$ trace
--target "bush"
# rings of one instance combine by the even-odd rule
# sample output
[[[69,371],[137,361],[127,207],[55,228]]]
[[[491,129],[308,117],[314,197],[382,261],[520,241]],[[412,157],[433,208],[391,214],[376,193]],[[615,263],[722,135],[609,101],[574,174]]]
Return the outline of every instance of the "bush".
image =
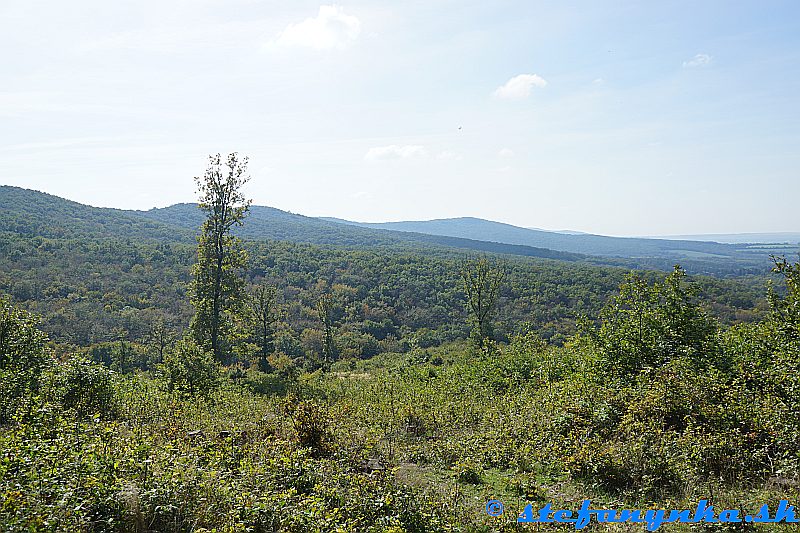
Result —
[[[41,374],[46,365],[48,358],[45,347],[47,340],[46,335],[36,328],[37,320],[33,315],[12,305],[9,299],[0,296],[0,423],[5,423],[10,419],[22,399],[38,389]]]
[[[697,299],[697,287],[687,285],[685,271],[676,266],[675,270],[661,283],[650,285],[643,279],[634,274],[629,275],[620,288],[620,293],[605,306],[601,313],[602,325],[595,331],[584,325],[605,371],[624,377],[633,377],[644,367],[657,367],[676,357],[688,356],[699,365],[721,365],[717,334],[718,323],[704,311]]]
[[[288,390],[287,382],[282,376],[272,373],[265,373],[251,367],[245,374],[243,385],[254,393],[267,395],[269,394],[284,395]]]
[[[378,354],[380,350],[378,342],[374,337],[368,334],[360,334],[352,332],[344,332],[336,339],[338,348],[340,349],[341,357],[343,359],[355,358],[360,359],[371,357]]]
[[[303,344],[296,338],[291,330],[279,330],[275,336],[275,352],[282,352],[292,357],[300,357],[305,355]]]
[[[322,405],[313,401],[300,401],[295,403],[290,397],[284,405],[284,411],[291,420],[297,436],[297,440],[300,445],[310,449],[313,455],[318,457],[326,455],[330,450],[330,443],[331,437],[328,431],[328,415]]]
[[[300,371],[295,364],[294,360],[288,355],[282,352],[275,352],[268,357],[268,361],[270,365],[278,375],[282,377],[288,384],[292,384],[296,382]]]
[[[468,460],[458,461],[451,469],[455,473],[455,477],[459,482],[476,485],[482,482],[480,471],[478,466],[472,461]]]
[[[50,382],[51,396],[66,410],[74,412],[77,417],[83,418],[99,414],[102,418],[112,418],[116,415],[115,401],[114,372],[99,364],[80,357],[74,357],[59,365],[54,369]]]
[[[119,373],[126,373],[138,368],[143,369],[148,367],[148,356],[141,346],[123,341],[115,341],[113,342],[104,342],[91,345],[86,352],[89,359],[101,363]]]
[[[169,391],[175,391],[190,395],[207,394],[218,387],[221,369],[210,351],[206,351],[188,337],[176,343],[175,347],[165,354],[164,362],[160,366],[160,370]]]
[[[436,331],[424,327],[419,329],[414,333],[412,342],[418,347],[423,349],[440,345],[443,340],[440,334]]]

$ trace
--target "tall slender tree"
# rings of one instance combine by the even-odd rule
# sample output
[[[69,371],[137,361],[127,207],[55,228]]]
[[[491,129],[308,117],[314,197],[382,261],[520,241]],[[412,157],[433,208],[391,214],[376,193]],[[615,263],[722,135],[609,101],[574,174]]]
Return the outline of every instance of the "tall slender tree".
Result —
[[[323,356],[323,369],[329,368],[330,364],[336,360],[337,353],[334,338],[334,329],[335,325],[334,310],[334,299],[331,294],[327,293],[321,296],[317,303],[317,312],[324,329]]]
[[[244,282],[240,273],[247,263],[247,255],[240,240],[232,235],[232,228],[242,224],[251,203],[242,192],[242,188],[249,179],[246,174],[247,158],[231,152],[223,163],[220,154],[210,156],[208,168],[202,177],[196,177],[199,197],[199,208],[207,215],[198,238],[197,261],[192,270],[191,299],[196,311],[191,324],[191,330],[197,343],[214,354],[217,360],[224,363],[228,362],[235,315],[244,303]]]
[[[262,283],[255,288],[250,297],[250,312],[252,316],[252,335],[259,348],[260,365],[263,370],[269,370],[269,365],[267,359],[275,350],[274,346],[275,324],[279,320],[281,315],[278,300],[278,292],[275,286]]]
[[[486,257],[470,261],[465,261],[461,269],[461,276],[466,297],[466,304],[472,326],[472,339],[481,350],[485,351],[493,334],[491,320],[497,304],[501,287],[505,277],[505,271],[503,267],[492,262]]]
[[[164,354],[168,346],[172,344],[176,337],[175,333],[165,321],[163,317],[158,317],[150,324],[145,336],[145,342],[152,347],[157,354],[157,359],[156,363],[162,363],[164,359]]]

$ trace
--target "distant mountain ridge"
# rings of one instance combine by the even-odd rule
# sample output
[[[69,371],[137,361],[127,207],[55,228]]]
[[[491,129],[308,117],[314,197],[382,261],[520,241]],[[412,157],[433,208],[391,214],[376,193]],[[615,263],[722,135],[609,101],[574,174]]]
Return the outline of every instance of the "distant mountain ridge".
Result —
[[[468,237],[473,239],[539,247],[568,252],[599,256],[632,258],[641,257],[684,257],[695,258],[700,255],[731,257],[748,251],[736,245],[705,241],[624,237],[614,237],[574,232],[557,232],[524,228],[502,223],[471,217],[437,219],[425,221],[411,221],[376,223],[363,223],[340,220],[336,221],[368,228],[423,233],[453,237]]]
[[[244,239],[259,240],[267,239],[341,246],[391,246],[424,244],[472,250],[490,253],[497,253],[564,260],[578,260],[584,258],[583,254],[550,250],[542,248],[508,243],[489,242],[468,238],[458,238],[418,233],[378,230],[290,213],[272,207],[251,206],[244,225],[234,229],[235,233]],[[129,212],[152,220],[186,228],[198,228],[203,221],[203,214],[195,204],[183,203],[163,208]]]
[[[766,271],[770,253],[791,255],[798,250],[795,245],[747,245],[688,240],[610,237],[598,235],[536,230],[470,217],[437,220],[381,223],[360,223],[343,220],[309,217],[264,206],[251,206],[245,225],[236,229],[237,234],[248,240],[277,240],[322,245],[353,247],[386,247],[423,253],[440,253],[450,251],[492,253],[638,268],[655,268],[666,270],[678,262],[691,272],[718,275],[734,275]],[[192,202],[141,211],[92,207],[44,193],[11,186],[0,186],[0,235],[7,233],[36,237],[78,239],[124,239],[193,243],[205,216]]]
[[[673,240],[683,240],[710,241],[731,244],[796,244],[800,243],[800,232],[779,232],[765,233],[736,233],[714,234],[678,235],[659,236],[654,238]]]
[[[146,211],[126,210],[93,207],[37,191],[8,186],[0,186],[0,233],[4,231],[28,236],[75,239],[86,237],[96,239],[115,238],[192,243],[205,217],[194,203],[184,203]],[[570,261],[583,260],[584,255],[525,246],[422,234],[376,230],[343,224],[339,224],[263,206],[252,206],[244,225],[235,229],[237,235],[250,240],[279,240],[312,244],[354,247],[370,247],[374,246],[404,248],[456,249]]]

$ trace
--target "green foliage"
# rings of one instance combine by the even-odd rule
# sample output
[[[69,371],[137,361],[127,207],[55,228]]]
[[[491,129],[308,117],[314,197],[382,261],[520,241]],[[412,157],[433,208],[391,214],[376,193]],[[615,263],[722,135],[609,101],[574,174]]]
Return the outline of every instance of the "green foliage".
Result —
[[[323,368],[328,368],[338,357],[338,350],[334,338],[334,328],[336,324],[333,295],[327,293],[321,295],[317,303],[317,313],[320,321],[323,327],[324,335],[322,344]]]
[[[167,324],[163,317],[159,316],[152,320],[145,334],[144,341],[150,348],[152,356],[151,361],[160,364],[163,360],[165,351],[176,339],[176,334],[174,328]]]
[[[772,320],[785,341],[800,341],[800,262],[793,264],[788,263],[786,258],[773,258],[774,266],[773,271],[782,275],[785,286],[786,295],[782,297],[770,286],[768,297],[772,313]]]
[[[571,261],[588,261],[629,268],[668,269],[678,260],[693,272],[709,272],[721,276],[737,276],[762,272],[766,266],[765,253],[782,253],[786,245],[777,245],[755,248],[719,243],[625,238],[621,239],[590,235],[576,236],[547,232],[526,233],[533,241],[513,235],[519,228],[502,227],[500,233],[486,232],[481,228],[458,228],[465,220],[448,221],[459,237],[425,234],[427,230],[419,232],[389,232],[292,214],[269,207],[252,206],[249,225],[237,229],[238,236],[253,241],[276,240],[327,246],[392,249],[434,255],[449,249],[470,250],[474,253],[503,254]],[[166,208],[143,211],[124,211],[87,206],[35,191],[0,185],[0,228],[17,235],[61,239],[178,242],[191,243],[203,217],[194,204],[178,204]],[[607,257],[587,258],[585,254]],[[495,223],[476,221],[490,226]]]
[[[84,418],[96,416],[103,418],[114,418],[116,414],[114,373],[104,366],[76,356],[53,367],[48,380],[47,395],[61,407],[74,413],[77,418]]]
[[[0,296],[0,424],[6,423],[13,414],[19,403],[38,389],[41,374],[49,359],[46,349],[47,338],[37,327],[37,320],[33,315],[14,306],[8,297]]]
[[[220,385],[220,376],[221,368],[214,358],[213,353],[200,346],[191,338],[185,338],[176,343],[173,349],[168,351],[165,355],[164,361],[159,368],[168,389],[189,395],[207,395]]]
[[[481,483],[481,475],[478,467],[471,461],[467,460],[468,461],[459,461],[451,468],[452,469],[457,480],[463,483],[467,483],[475,485]]]
[[[275,352],[270,356],[269,361],[271,367],[290,383],[296,381],[300,371],[297,367],[294,360],[288,355],[282,352]]]
[[[311,450],[314,455],[319,456],[328,454],[330,450],[330,435],[328,429],[328,417],[324,408],[320,403],[310,400],[298,400],[293,397],[288,397],[284,405],[284,411],[291,421],[296,435],[297,442],[302,446]]]
[[[231,153],[225,163],[227,170],[223,170],[220,154],[210,156],[208,169],[203,177],[196,177],[200,199],[198,206],[206,215],[198,238],[197,261],[192,269],[191,300],[196,312],[190,325],[196,342],[213,353],[217,360],[224,362],[230,361],[236,318],[244,303],[244,281],[241,276],[241,270],[247,266],[247,255],[240,240],[231,233],[234,226],[240,225],[246,215],[250,202],[244,198],[241,189],[248,180],[246,173],[247,158],[239,159],[237,153]]]
[[[461,268],[462,286],[466,296],[466,304],[471,326],[471,338],[476,346],[481,350],[487,350],[494,335],[492,324],[492,317],[496,309],[501,289],[505,276],[504,268],[493,264],[486,256],[482,258],[464,263]]]
[[[145,375],[121,376],[117,382],[118,420],[76,419],[74,411],[37,403],[28,421],[0,434],[0,521],[8,530],[52,529],[126,531],[146,530],[291,531],[472,531],[514,530],[516,512],[495,520],[487,518],[478,503],[495,496],[511,507],[522,497],[569,508],[582,498],[620,502],[614,507],[688,508],[711,495],[720,507],[750,509],[758,503],[800,497],[800,437],[797,345],[785,341],[777,314],[759,323],[708,333],[703,315],[681,286],[668,281],[641,290],[659,292],[645,307],[660,341],[642,346],[666,347],[646,364],[631,366],[621,380],[609,374],[595,338],[578,337],[561,346],[546,343],[536,325],[523,323],[491,359],[471,357],[466,341],[334,363],[330,372],[300,375],[294,357],[278,352],[269,356],[274,375],[237,367],[229,373],[242,385],[218,388],[213,403],[167,393]],[[212,355],[184,340],[164,356],[171,365],[173,354],[201,355],[213,365]],[[626,312],[606,314],[596,330],[627,325],[631,322]],[[292,375],[302,400],[277,398]],[[707,334],[713,338],[714,359],[698,356]]]
[[[338,335],[336,339],[337,347],[342,358],[346,359],[359,358],[359,359],[368,358],[378,354],[381,350],[380,345],[376,339],[368,334],[360,334],[349,330]]]
[[[631,375],[646,367],[658,367],[673,358],[686,356],[700,364],[718,364],[717,322],[702,309],[697,300],[696,290],[685,286],[685,271],[676,266],[673,272],[662,282],[657,282],[651,285],[636,275],[631,274],[621,286],[619,295],[613,298],[601,313],[601,325],[599,329],[588,331],[593,347],[599,352],[604,370],[613,374],[624,376]]]
[[[800,363],[798,266],[776,259],[775,270],[787,285],[768,293],[769,310],[751,292],[758,281],[688,280],[680,268],[667,276],[652,272],[630,276],[607,303],[623,271],[584,264],[515,259],[499,270],[487,258],[463,270],[454,252],[431,248],[430,256],[399,249],[360,250],[281,243],[247,243],[253,265],[244,273],[244,246],[231,235],[248,204],[236,193],[245,169],[233,158],[225,181],[218,156],[200,185],[206,216],[191,293],[197,309],[192,335],[173,345],[172,339],[191,314],[184,289],[192,253],[189,245],[53,239],[0,231],[0,286],[24,297],[26,306],[45,310],[48,331],[57,332],[58,354],[71,353],[75,344],[113,370],[77,357],[51,367],[41,387],[39,376],[48,363],[44,339],[31,316],[3,301],[0,322],[3,400],[18,399],[0,427],[0,524],[8,531],[473,531],[514,530],[514,514],[490,521],[475,504],[492,496],[553,501],[568,507],[584,497],[613,498],[621,506],[683,507],[711,495],[720,506],[747,507],[750,503],[800,497]],[[477,345],[494,357],[476,357],[467,347],[466,313]],[[244,315],[241,297],[247,282],[255,286],[256,304]],[[213,199],[228,194],[235,211],[227,220]],[[241,360],[223,375],[218,359],[233,354]],[[579,315],[598,319],[572,337]],[[761,321],[724,328],[711,313],[728,323],[765,317]],[[267,373],[246,365],[256,353]],[[157,382],[147,369],[160,360]]]
[[[727,483],[739,483],[743,477],[751,481],[777,475],[798,476],[798,471],[800,388],[798,377],[800,354],[796,344],[779,339],[786,314],[779,312],[757,326],[737,326],[726,331],[720,341],[703,313],[688,302],[677,281],[678,270],[663,288],[651,289],[636,285],[636,294],[645,294],[629,306],[642,321],[611,315],[612,324],[603,323],[600,332],[628,330],[615,338],[619,343],[642,348],[636,354],[645,354],[644,360],[629,358],[628,381],[622,384],[607,381],[603,391],[600,384],[607,376],[602,373],[595,378],[591,404],[609,406],[602,420],[588,410],[580,411],[581,421],[572,435],[588,435],[567,462],[572,472],[617,491],[633,492],[651,499],[660,499],[700,480],[722,480]],[[643,338],[656,339],[648,343],[634,343]],[[783,306],[773,298],[773,309]],[[647,334],[640,336],[639,324]],[[607,363],[608,351],[601,359]],[[716,357],[697,357],[717,353]]]
[[[148,347],[150,369],[191,319],[193,314],[187,291],[195,248],[187,244],[89,240],[73,241],[13,236],[0,234],[0,290],[17,295],[18,305],[42,317],[41,328],[56,342],[82,347],[122,341]],[[315,309],[320,292],[315,283],[322,278],[356,293],[339,319],[338,332],[359,331],[379,339],[381,351],[406,351],[412,338],[417,337],[422,348],[435,346],[469,336],[459,270],[461,256],[454,252],[429,254],[372,248],[358,250],[277,242],[259,243],[245,243],[252,261],[246,276],[255,286],[265,279],[276,284],[285,313],[275,327],[275,348],[294,357],[318,358],[319,353],[298,346],[303,329],[321,328]],[[508,261],[506,279],[493,323],[498,340],[512,335],[520,322],[530,321],[539,335],[550,343],[563,344],[574,331],[576,318],[583,315],[595,318],[606,301],[623,280],[624,270],[581,264],[528,259]],[[726,280],[693,277],[693,283],[702,288],[702,297],[724,324],[754,320],[768,312],[761,278]],[[161,339],[153,327],[163,320],[168,335]],[[651,282],[662,276],[652,272],[641,275]]]
[[[191,399],[178,401],[148,381],[128,378],[120,383],[120,420],[76,420],[54,408],[42,406],[29,422],[0,433],[0,522],[4,531],[89,531],[120,532],[149,531],[175,532],[190,531],[272,531],[307,532],[452,531],[433,502],[420,492],[397,483],[391,475],[363,473],[348,459],[318,458],[291,438],[294,430],[284,424],[274,402],[242,392],[221,391],[223,401],[199,405]]]
[[[251,391],[258,394],[267,395],[286,395],[292,385],[287,378],[279,374],[267,373],[252,368],[247,370],[243,377],[242,384]]]
[[[120,373],[126,373],[138,368],[139,369],[147,368],[150,364],[150,358],[145,350],[142,346],[121,340],[120,341],[99,343],[91,345],[85,352],[90,359],[103,364]]]
[[[267,359],[275,350],[275,324],[280,318],[280,311],[277,301],[278,292],[276,286],[266,285],[262,283],[255,288],[250,295],[247,319],[252,323],[252,329],[251,336],[258,348],[259,363],[261,370],[267,372],[271,370]]]

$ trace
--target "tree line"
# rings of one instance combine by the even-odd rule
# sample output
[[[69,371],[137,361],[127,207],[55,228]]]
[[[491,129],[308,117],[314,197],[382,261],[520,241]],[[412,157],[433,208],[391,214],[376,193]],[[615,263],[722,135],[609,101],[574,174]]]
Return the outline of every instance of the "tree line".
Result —
[[[487,338],[505,342],[522,328],[534,327],[545,340],[558,344],[571,337],[581,316],[596,318],[605,302],[623,280],[623,269],[538,259],[508,258],[499,263],[488,257],[466,262],[461,251],[425,252],[321,246],[282,242],[246,242],[234,237],[235,229],[245,227],[248,202],[228,180],[231,176],[243,186],[246,175],[246,161],[215,156],[205,175],[198,179],[201,210],[205,217],[196,247],[178,242],[144,242],[133,240],[56,239],[0,231],[0,287],[25,308],[42,316],[42,327],[64,350],[87,349],[91,357],[124,371],[151,367],[163,361],[166,349],[183,335],[188,324],[195,343],[212,351],[219,362],[252,361],[269,370],[269,355],[312,369],[340,358],[367,358],[382,352],[405,352],[416,347],[426,348],[470,336],[481,346]],[[763,277],[734,280],[694,277],[691,283],[701,288],[705,306],[725,323],[749,322],[765,314],[768,302],[763,296]],[[481,318],[487,309],[474,299],[478,280],[491,281],[496,270],[502,273],[502,283],[495,283],[491,311],[494,321]],[[652,283],[664,274],[647,271],[641,276]],[[227,248],[232,252],[224,257],[216,252]],[[489,285],[481,297],[493,292]]]
[[[228,365],[234,361],[237,344],[246,338],[254,342],[260,369],[271,370],[269,358],[275,350],[274,327],[279,317],[280,309],[277,303],[277,287],[263,283],[246,292],[244,274],[249,259],[241,239],[233,235],[233,229],[244,223],[251,201],[245,198],[242,189],[249,180],[247,173],[247,158],[232,152],[223,163],[220,154],[210,156],[209,165],[204,176],[195,178],[200,196],[198,206],[206,214],[198,236],[197,259],[191,270],[190,297],[195,313],[190,325],[191,339],[199,347],[212,353],[217,362]],[[473,343],[481,350],[488,350],[493,336],[492,322],[505,274],[504,269],[485,257],[475,260],[462,262],[460,272]],[[323,330],[321,367],[326,370],[338,357],[335,336],[336,322],[334,296],[328,291],[318,296],[315,308]]]

